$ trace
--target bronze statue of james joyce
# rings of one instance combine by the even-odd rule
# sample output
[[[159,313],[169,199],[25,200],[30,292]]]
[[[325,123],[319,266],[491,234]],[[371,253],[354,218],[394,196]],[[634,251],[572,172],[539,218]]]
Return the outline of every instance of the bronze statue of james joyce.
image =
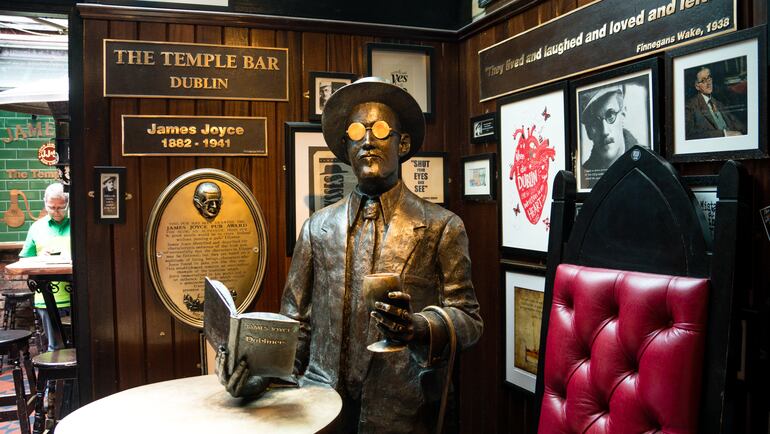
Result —
[[[444,208],[421,199],[405,188],[398,178],[398,167],[419,149],[426,133],[423,113],[415,99],[404,90],[375,77],[367,77],[339,89],[326,103],[322,117],[323,135],[334,155],[351,165],[359,184],[347,198],[314,213],[303,225],[294,253],[282,299],[281,313],[302,322],[294,369],[300,383],[323,383],[335,388],[344,400],[339,432],[379,433],[432,432],[446,372],[451,343],[461,350],[472,346],[482,334],[483,324],[471,277],[467,235],[461,219]],[[220,379],[233,396],[257,395],[265,388],[269,380],[249,375],[249,367],[242,362],[229,378],[220,371]],[[395,273],[399,278],[385,300],[376,301],[371,314],[363,296],[364,277],[376,273]],[[384,338],[406,346],[405,351],[371,352],[366,346]],[[226,359],[226,353],[220,352],[219,361]]]

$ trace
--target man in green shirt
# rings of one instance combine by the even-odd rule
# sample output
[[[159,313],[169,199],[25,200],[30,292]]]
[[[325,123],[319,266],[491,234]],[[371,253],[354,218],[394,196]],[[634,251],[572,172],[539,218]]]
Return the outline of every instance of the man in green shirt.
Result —
[[[70,257],[70,220],[68,216],[68,194],[64,192],[62,184],[55,183],[48,186],[45,191],[44,200],[45,208],[48,215],[34,222],[29,229],[26,240],[19,256],[23,258],[28,257],[52,255],[60,255],[64,257]],[[48,341],[48,350],[51,351],[65,347],[63,342],[57,342],[51,320],[46,309],[44,298],[41,293],[35,293],[34,306],[40,316]],[[70,315],[70,295],[64,288],[66,282],[52,282],[59,290],[54,292],[57,307],[61,316]]]

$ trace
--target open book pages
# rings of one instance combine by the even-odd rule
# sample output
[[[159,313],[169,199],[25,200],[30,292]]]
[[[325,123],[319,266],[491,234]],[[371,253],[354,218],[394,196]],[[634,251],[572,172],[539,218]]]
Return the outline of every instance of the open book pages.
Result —
[[[245,359],[251,375],[257,375],[273,377],[284,377],[292,374],[299,330],[299,322],[278,313],[258,312],[238,313],[235,303],[227,286],[216,280],[205,278],[204,309],[204,334],[215,350],[224,347],[228,351],[227,369],[230,374],[239,361]]]

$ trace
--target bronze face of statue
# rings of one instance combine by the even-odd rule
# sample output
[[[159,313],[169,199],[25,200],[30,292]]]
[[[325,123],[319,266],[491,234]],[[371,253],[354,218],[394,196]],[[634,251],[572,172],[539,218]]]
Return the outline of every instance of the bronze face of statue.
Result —
[[[399,133],[400,124],[396,115],[389,107],[383,104],[372,102],[356,105],[348,119],[348,128],[346,132],[348,144],[348,158],[358,181],[358,188],[363,192],[370,195],[377,195],[392,188],[398,182],[398,170],[401,156],[405,155],[410,149],[410,137],[408,133]],[[352,134],[357,140],[351,139]],[[378,139],[377,135],[384,136]]]
[[[217,184],[210,182],[201,182],[196,188],[193,198],[193,202],[200,215],[210,221],[214,219],[218,214],[222,205],[221,190]]]
[[[340,432],[432,432],[436,423],[434,410],[446,370],[446,350],[452,335],[461,349],[474,345],[482,333],[483,324],[471,279],[467,236],[461,220],[452,212],[414,196],[398,179],[398,167],[421,147],[425,132],[423,112],[412,96],[398,87],[370,76],[337,90],[325,105],[322,120],[324,139],[337,158],[351,164],[359,185],[347,198],[315,212],[304,224],[296,244],[281,303],[281,313],[301,322],[294,369],[300,383],[323,383],[335,388],[344,397]],[[394,273],[400,276],[401,290],[388,293],[391,303],[378,301],[371,315],[363,294],[363,277],[375,273]],[[249,375],[248,366],[239,366],[230,377],[220,372],[220,380],[233,395],[257,394],[263,389],[268,381]],[[381,353],[368,352],[366,346],[385,337],[408,346],[404,351]],[[220,361],[226,359],[226,352],[219,352]]]

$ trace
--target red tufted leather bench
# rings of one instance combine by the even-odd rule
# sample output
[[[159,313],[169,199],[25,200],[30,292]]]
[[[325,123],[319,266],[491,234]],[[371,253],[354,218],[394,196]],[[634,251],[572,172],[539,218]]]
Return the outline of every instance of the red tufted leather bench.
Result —
[[[662,275],[560,264],[556,272],[547,338],[544,374],[544,389],[539,425],[539,434],[564,433],[696,433],[704,354],[709,285],[708,279]]]

